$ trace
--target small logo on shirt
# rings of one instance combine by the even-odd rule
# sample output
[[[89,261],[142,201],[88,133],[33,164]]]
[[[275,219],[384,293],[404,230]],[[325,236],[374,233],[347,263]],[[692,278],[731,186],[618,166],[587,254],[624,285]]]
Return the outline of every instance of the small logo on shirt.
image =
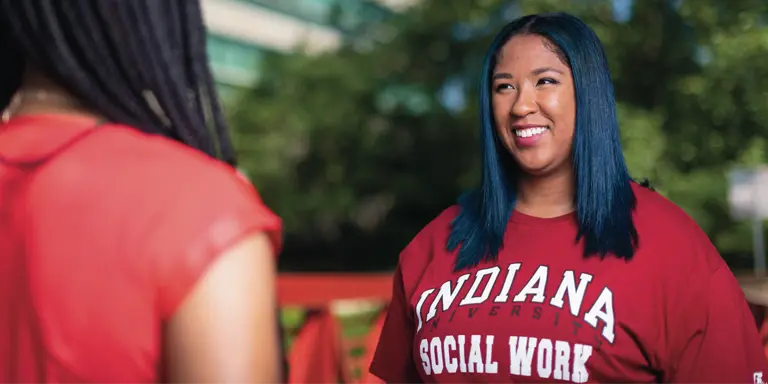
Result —
[[[763,380],[763,372],[754,372],[753,375],[753,383],[756,384],[765,384]]]

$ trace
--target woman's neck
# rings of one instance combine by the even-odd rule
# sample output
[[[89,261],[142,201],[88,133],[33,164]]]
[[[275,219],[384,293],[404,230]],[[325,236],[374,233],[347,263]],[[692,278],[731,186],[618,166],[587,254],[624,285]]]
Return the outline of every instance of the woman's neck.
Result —
[[[90,116],[97,117],[97,115],[87,108],[73,95],[65,89],[40,72],[29,68],[25,71],[21,86],[12,99],[3,116],[9,118],[16,116],[35,114],[66,114]]]
[[[519,180],[517,187],[517,197],[515,209],[520,212],[528,215],[543,218],[548,218],[561,216],[569,213],[575,211],[575,180],[572,169],[554,174],[541,177],[524,177]]]

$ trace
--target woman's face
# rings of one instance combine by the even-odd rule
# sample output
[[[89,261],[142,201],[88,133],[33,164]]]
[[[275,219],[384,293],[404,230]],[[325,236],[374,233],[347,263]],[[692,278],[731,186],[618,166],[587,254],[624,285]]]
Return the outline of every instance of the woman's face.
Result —
[[[575,96],[572,74],[570,68],[564,64],[553,50],[554,45],[539,35],[518,35],[510,39],[500,50],[492,79],[492,104],[497,133],[505,148],[512,154],[522,171],[533,176],[547,175],[571,165],[571,151],[575,128]]]

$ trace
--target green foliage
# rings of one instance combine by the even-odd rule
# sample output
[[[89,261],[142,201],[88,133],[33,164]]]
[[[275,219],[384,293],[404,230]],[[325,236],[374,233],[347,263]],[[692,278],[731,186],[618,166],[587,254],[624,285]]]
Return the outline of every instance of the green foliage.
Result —
[[[460,192],[478,180],[476,83],[482,57],[491,37],[502,24],[523,13],[560,10],[574,13],[590,23],[604,43],[614,77],[625,155],[634,177],[649,177],[658,190],[687,210],[708,233],[723,254],[736,266],[747,260],[751,247],[749,227],[730,221],[726,199],[726,172],[734,165],[768,162],[768,103],[764,102],[768,83],[768,3],[761,0],[670,1],[666,0],[635,0],[629,20],[616,20],[610,0],[486,0],[466,1],[422,0],[421,4],[381,24],[371,24],[339,51],[310,57],[299,53],[268,58],[261,82],[243,94],[230,110],[241,160],[268,204],[285,219],[289,240],[283,267],[293,269],[375,269],[393,266],[397,253],[424,224],[453,202]],[[459,110],[443,107],[441,92],[448,81],[457,85],[454,96],[467,103]]]

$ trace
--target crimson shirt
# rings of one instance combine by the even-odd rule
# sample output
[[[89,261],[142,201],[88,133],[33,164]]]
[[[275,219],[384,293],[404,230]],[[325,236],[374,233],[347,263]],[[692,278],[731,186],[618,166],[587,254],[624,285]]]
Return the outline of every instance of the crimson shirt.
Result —
[[[163,321],[171,316],[204,272],[223,250],[248,234],[263,230],[271,234],[274,245],[279,246],[281,221],[261,203],[255,190],[228,166],[173,141],[114,124],[95,128],[95,121],[80,117],[50,116],[19,117],[0,127],[0,280],[0,382],[152,382],[160,380]]]
[[[574,214],[550,219],[537,218],[514,212],[509,223],[504,247],[495,263],[485,263],[465,271],[453,272],[455,252],[447,253],[445,243],[459,208],[451,207],[426,226],[403,251],[395,275],[393,296],[370,372],[391,383],[418,382],[628,382],[763,383],[768,367],[757,330],[739,285],[702,230],[680,209],[656,193],[632,183],[638,206],[634,218],[640,236],[638,253],[628,262],[612,257],[582,257],[583,243],[575,243],[577,228]]]

